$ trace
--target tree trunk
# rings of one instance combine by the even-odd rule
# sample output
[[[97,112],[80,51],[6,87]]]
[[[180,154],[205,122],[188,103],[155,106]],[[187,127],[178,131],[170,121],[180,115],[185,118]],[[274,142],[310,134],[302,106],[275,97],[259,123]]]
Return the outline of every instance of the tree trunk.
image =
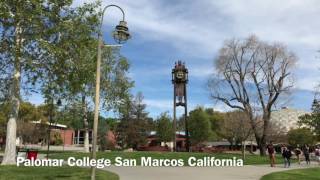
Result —
[[[90,152],[89,147],[89,133],[88,126],[87,111],[86,101],[85,98],[86,98],[85,95],[82,95],[82,99],[83,115],[84,127],[85,131],[84,144],[84,151],[86,152]]]
[[[15,164],[16,162],[16,126],[17,126],[16,121],[16,117],[11,117],[8,122],[7,125],[6,143],[4,157],[2,163],[4,165]]]
[[[244,162],[245,160],[245,150],[246,144],[245,146],[245,141],[242,141],[242,145],[241,143],[242,147],[242,158]]]
[[[11,97],[10,96],[11,105],[11,109],[9,117],[9,120],[7,124],[6,143],[5,151],[2,163],[3,165],[14,164],[16,163],[16,142],[17,128],[17,124],[18,114],[20,106],[20,91],[21,69],[20,58],[21,56],[20,51],[21,41],[22,41],[20,37],[21,29],[18,24],[16,28],[15,46],[16,44],[15,51],[14,72],[12,80]]]
[[[259,151],[260,156],[265,156],[266,154],[266,143],[263,141],[266,141],[261,138],[263,137],[257,136],[259,135],[255,133],[255,136],[258,148],[260,152]]]
[[[19,70],[16,69],[15,75],[14,76],[12,92],[13,92],[11,99],[11,110],[9,120],[7,124],[6,143],[5,151],[4,156],[2,163],[3,164],[15,164],[16,158],[15,160],[16,154],[16,140],[17,128],[17,124],[16,122],[18,118],[18,114],[20,106],[20,97],[19,99],[20,93],[20,74]]]
[[[267,138],[268,129],[269,129],[270,113],[267,111],[265,111],[263,115],[263,120],[264,124],[263,129],[263,133],[260,140],[259,151],[260,149],[260,154],[261,156],[265,156],[266,154]]]
[[[260,152],[260,156],[265,156],[266,154],[266,145],[265,136],[260,136],[258,131],[259,131],[257,127],[256,123],[251,111],[249,111],[248,113],[247,111],[248,117],[249,115],[251,125],[256,141],[258,147]],[[264,134],[267,132],[263,131],[263,135]]]
[[[259,147],[260,152],[260,156],[265,156],[266,154],[266,143],[261,143]]]

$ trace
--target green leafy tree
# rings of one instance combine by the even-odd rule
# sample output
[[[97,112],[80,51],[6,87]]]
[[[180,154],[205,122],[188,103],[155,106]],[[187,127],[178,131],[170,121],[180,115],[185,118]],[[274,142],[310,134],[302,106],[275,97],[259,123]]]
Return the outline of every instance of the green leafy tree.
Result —
[[[245,113],[240,111],[234,111],[230,112],[226,112],[224,115],[224,119],[219,122],[219,128],[218,135],[229,141],[231,145],[236,145],[248,139],[252,132],[249,119]]]
[[[0,2],[0,67],[1,80],[6,86],[0,86],[1,94],[8,94],[7,98],[11,106],[7,127],[6,144],[5,152],[2,164],[15,164],[16,147],[15,146],[17,127],[17,122],[21,102],[20,102],[22,90],[27,90],[34,86],[38,83],[37,87],[42,87],[42,85],[52,81],[47,79],[53,77],[46,75],[51,73],[63,75],[63,68],[58,68],[53,65],[61,65],[58,67],[63,67],[66,61],[64,55],[68,54],[65,48],[61,48],[59,42],[61,34],[63,34],[61,27],[69,21],[68,16],[71,10],[71,0],[63,0],[58,2],[45,0],[37,1],[25,1],[19,0],[17,1],[5,0]],[[52,80],[61,79],[60,77]]]
[[[88,113],[90,109],[89,104],[94,104],[95,80],[96,62],[96,58],[98,42],[96,35],[99,27],[99,18],[100,12],[96,12],[95,10],[100,4],[99,2],[94,4],[87,4],[84,6],[77,9],[70,14],[71,21],[64,28],[64,35],[60,38],[61,43],[65,44],[66,47],[71,47],[68,51],[67,75],[66,79],[63,83],[64,91],[70,101],[81,102],[81,108],[83,123],[83,127],[86,131],[85,132],[84,148],[85,152],[89,152]],[[133,85],[132,81],[126,76],[130,66],[127,59],[120,55],[119,49],[112,49],[104,46],[103,50],[101,67],[100,92],[103,110],[107,111],[112,110],[117,111],[120,100],[126,96],[129,90]]]
[[[99,150],[102,151],[106,150],[108,147],[107,136],[108,128],[107,124],[107,120],[103,119],[105,118],[99,117],[99,121],[98,134],[98,138]]]
[[[41,119],[42,115],[36,106],[28,102],[21,102],[20,108],[19,110],[19,114],[17,128],[17,136],[20,138],[21,142],[21,143],[28,142],[37,142],[38,138],[39,137],[35,137],[35,129],[36,125],[35,124],[31,124],[32,121],[38,121]]]
[[[19,115],[19,121],[28,122],[32,121],[36,121],[40,120],[41,116],[41,115],[38,110],[38,108],[34,105],[28,102],[22,102],[20,106]]]
[[[315,143],[315,138],[311,130],[307,128],[301,128],[297,129],[293,129],[289,131],[287,135],[288,137],[288,142],[289,144],[294,146],[306,144],[311,145]]]
[[[174,132],[173,131],[173,126],[169,116],[167,113],[162,113],[158,119],[157,120],[157,126],[156,130],[157,134],[158,137],[161,142],[168,142],[172,140],[172,136]]]
[[[45,137],[46,133],[46,129],[47,125],[42,124],[46,122],[47,122],[47,112],[45,112],[45,106],[41,105],[37,107],[34,105],[28,102],[21,102],[21,106],[19,110],[19,117],[17,127],[17,137],[19,137],[20,141],[20,143],[38,143],[41,138],[41,137]],[[0,127],[1,125],[0,133],[0,137],[4,137],[5,135],[6,130],[5,126],[9,115],[10,115],[10,104],[9,104],[5,102],[0,105]],[[43,123],[37,124],[32,123],[32,121],[40,121],[38,120],[42,120]]]
[[[99,14],[95,9],[101,4],[99,3],[86,4],[80,7],[73,9],[69,9],[64,21],[60,23],[58,41],[55,43],[45,43],[45,49],[49,52],[53,52],[54,57],[52,59],[50,66],[51,70],[47,72],[46,76],[48,77],[43,86],[42,92],[50,105],[54,104],[52,99],[64,98],[70,104],[76,103],[71,101],[79,101],[83,104],[77,107],[81,108],[83,128],[86,129],[84,145],[86,152],[89,152],[88,114],[88,97],[92,96],[92,92],[89,92],[88,88],[93,88],[92,84],[94,81],[94,74],[95,62],[94,60],[96,52],[97,42],[96,33],[99,26],[98,16]]]
[[[115,131],[119,123],[119,120],[115,118],[108,118],[106,119],[107,123],[108,127],[109,127],[110,131]]]
[[[109,150],[113,150],[116,148],[115,144],[116,146],[115,142],[108,140],[112,140],[113,137],[109,137],[110,135],[113,136],[112,133],[115,133],[116,129],[118,125],[118,120],[117,120],[113,118],[109,118],[99,117],[98,137],[99,150],[102,151]]]
[[[310,114],[306,114],[300,117],[299,118],[299,123],[301,127],[303,125],[308,127],[308,128],[312,129],[312,132],[316,134],[319,141],[320,139],[320,101],[315,99],[314,100],[312,104],[312,109],[311,107],[312,113]]]
[[[124,148],[131,148],[136,149],[140,146],[145,144],[147,139],[146,139],[151,128],[152,124],[150,123],[152,119],[148,117],[148,113],[145,110],[146,106],[143,102],[143,96],[141,92],[139,92],[134,99],[131,97],[127,98],[122,104],[121,110],[120,112],[121,120],[117,129],[117,138],[120,146]]]
[[[215,110],[211,108],[207,108],[206,110],[205,108],[205,112],[208,114],[211,127],[212,132],[209,139],[211,141],[216,141],[220,139],[219,134],[218,136],[219,129],[220,131],[220,127],[219,125],[220,121],[224,119],[223,113],[217,111],[213,111]]]
[[[95,35],[96,30],[98,26],[98,17],[100,12],[96,12],[95,9],[100,3],[86,4],[81,7],[71,8],[72,0],[65,0],[57,2],[53,1],[13,1],[6,0],[0,2],[0,30],[1,34],[0,38],[0,82],[6,86],[0,88],[0,99],[7,98],[10,102],[12,108],[7,125],[7,144],[3,164],[13,164],[15,160],[15,149],[16,123],[20,106],[20,92],[31,89],[40,89],[49,105],[53,106],[52,100],[58,98],[56,95],[64,97],[69,97],[65,93],[67,88],[71,88],[72,92],[79,92],[86,93],[85,88],[93,86],[82,86],[94,76],[90,68],[95,66],[95,61],[91,61],[96,57],[92,53],[97,46]],[[108,93],[102,93],[105,101],[103,105],[110,105],[109,101],[116,92],[124,92],[122,91],[113,91],[114,80],[121,81],[125,79],[121,77],[108,75],[106,78]],[[113,66],[119,69],[129,67],[125,61],[121,60]],[[109,66],[101,70],[108,72],[116,72],[115,70]],[[113,59],[108,59],[109,65]],[[83,89],[76,87],[78,86],[85,87]],[[72,82],[73,87],[67,82]],[[121,69],[117,73],[121,75]],[[88,73],[90,78],[86,79]]]
[[[208,140],[211,134],[211,127],[210,120],[208,115],[202,107],[199,107],[189,113],[188,122],[189,122],[189,126],[190,138],[192,145],[198,145]]]
[[[6,134],[6,125],[9,114],[10,107],[9,106],[7,102],[0,102],[0,138],[4,138]],[[3,146],[3,144],[0,145]]]

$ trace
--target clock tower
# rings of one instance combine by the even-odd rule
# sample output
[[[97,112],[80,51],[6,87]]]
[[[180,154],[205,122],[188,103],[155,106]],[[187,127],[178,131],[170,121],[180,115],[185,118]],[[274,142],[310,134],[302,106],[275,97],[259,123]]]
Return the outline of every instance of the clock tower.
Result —
[[[174,86],[174,90],[173,115],[173,127],[174,131],[173,138],[173,150],[177,152],[176,132],[176,109],[179,105],[180,106],[184,107],[185,112],[184,116],[185,126],[185,131],[186,141],[185,148],[186,146],[186,151],[189,152],[190,146],[189,135],[187,117],[188,116],[187,111],[187,90],[186,86],[188,82],[188,70],[185,66],[185,64],[180,61],[179,61],[175,63],[175,67],[172,70],[172,82]]]

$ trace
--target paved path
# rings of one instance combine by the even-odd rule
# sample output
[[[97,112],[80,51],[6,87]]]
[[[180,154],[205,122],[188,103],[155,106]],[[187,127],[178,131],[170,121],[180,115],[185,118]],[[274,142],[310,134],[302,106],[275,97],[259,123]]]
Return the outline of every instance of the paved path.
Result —
[[[191,167],[135,167],[113,167],[115,166],[105,168],[105,169],[116,173],[120,176],[120,180],[216,180],[258,180],[264,175],[273,172],[288,170],[288,168],[284,168],[278,164],[278,167],[272,168],[266,165],[257,165],[255,166],[251,165],[247,165],[242,167],[197,167],[199,168]],[[294,164],[290,169],[306,168],[311,166],[301,165],[301,166]],[[315,167],[316,165],[314,164],[310,167]]]

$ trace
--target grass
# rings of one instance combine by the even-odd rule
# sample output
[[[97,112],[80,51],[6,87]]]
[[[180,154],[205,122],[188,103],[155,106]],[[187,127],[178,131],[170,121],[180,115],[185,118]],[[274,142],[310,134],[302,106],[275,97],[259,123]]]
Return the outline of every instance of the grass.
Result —
[[[116,151],[112,152],[98,152],[97,154],[97,158],[104,158],[109,159],[113,162],[116,157],[120,157],[128,159],[136,159],[139,166],[141,157],[151,157],[154,159],[183,159],[185,163],[189,157],[195,157],[198,159],[205,157],[214,157],[217,159],[226,159],[235,157],[241,159],[242,156],[240,154],[214,153],[215,154],[209,153],[196,153],[176,152],[126,152]],[[82,158],[83,157],[90,157],[90,153],[72,152],[53,152],[55,153],[51,153],[50,158],[59,159],[68,159],[68,157]],[[269,160],[267,156],[266,157],[262,157],[258,155],[246,155],[246,159],[244,163],[246,165],[268,164]],[[283,163],[282,157],[278,156],[277,159],[278,164],[279,163]]]
[[[19,166],[21,167],[13,166],[2,166],[4,165],[0,166],[0,180],[52,180],[61,179],[76,180],[81,179],[85,180],[90,179],[90,169],[88,168],[72,167],[67,166],[59,167],[25,167]],[[114,180],[119,180],[119,176],[113,173],[105,171],[99,170],[97,170],[96,179],[105,180],[103,179]]]
[[[269,174],[266,175],[261,178],[261,180],[302,180],[300,179],[307,180],[319,180],[320,178],[320,167],[318,168],[310,168],[306,169],[290,170],[281,172],[277,172]]]

